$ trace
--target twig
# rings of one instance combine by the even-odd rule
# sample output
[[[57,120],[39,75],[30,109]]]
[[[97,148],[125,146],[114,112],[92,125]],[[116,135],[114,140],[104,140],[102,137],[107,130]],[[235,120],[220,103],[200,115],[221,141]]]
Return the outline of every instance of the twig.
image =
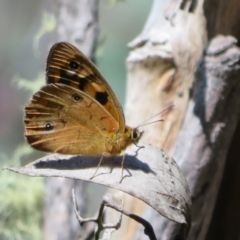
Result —
[[[131,218],[144,226],[144,233],[148,236],[150,240],[157,240],[152,226],[149,222],[142,218],[125,210],[122,206],[119,206],[113,202],[111,197],[109,196],[111,195],[108,195],[104,197],[103,201],[105,205],[106,206],[114,209],[119,212],[120,212],[125,215]]]
[[[104,208],[105,204],[104,199],[102,202],[100,206],[99,211],[97,217],[83,219],[80,215],[79,209],[78,208],[76,199],[74,191],[74,188],[72,191],[72,195],[75,211],[77,219],[81,227],[84,223],[88,222],[92,222],[96,223],[95,228],[95,240],[98,240],[99,238],[100,232],[105,229],[107,229],[104,233],[102,240],[110,240],[112,232],[120,228],[121,227],[122,215],[122,213],[120,216],[117,223],[115,224],[107,223],[109,224],[104,224],[103,225],[102,220],[104,213]]]
[[[99,239],[100,232],[105,229],[107,229],[104,233],[102,240],[107,240],[111,239],[111,236],[112,232],[120,228],[121,227],[122,215],[123,214],[133,219],[144,226],[144,233],[148,236],[150,240],[157,240],[153,229],[150,223],[144,219],[138,216],[127,211],[123,209],[123,202],[120,206],[114,203],[109,195],[105,196],[103,199],[99,209],[98,216],[96,217],[83,219],[80,215],[79,209],[78,208],[76,199],[75,194],[73,188],[72,193],[73,201],[76,215],[80,226],[84,226],[82,225],[87,222],[92,222],[96,223],[95,232],[95,240]],[[102,218],[104,214],[104,210],[103,212],[105,206],[112,208],[119,212],[121,212],[121,214],[117,223],[115,224],[103,224],[102,222]]]

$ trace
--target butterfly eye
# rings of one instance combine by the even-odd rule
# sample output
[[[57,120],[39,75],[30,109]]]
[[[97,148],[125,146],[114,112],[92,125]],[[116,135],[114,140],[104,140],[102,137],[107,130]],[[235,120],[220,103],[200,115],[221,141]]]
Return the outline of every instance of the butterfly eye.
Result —
[[[49,122],[45,123],[45,130],[48,131],[53,130],[54,126],[53,124],[54,123]]]
[[[78,63],[74,61],[70,61],[69,66],[71,69],[78,69],[79,68],[79,64]]]
[[[138,140],[140,138],[140,134],[138,130],[137,129],[133,129],[133,131],[131,135],[133,135],[130,137],[134,140]]]
[[[79,102],[83,100],[83,98],[77,94],[73,94],[72,97],[72,98],[75,102]]]

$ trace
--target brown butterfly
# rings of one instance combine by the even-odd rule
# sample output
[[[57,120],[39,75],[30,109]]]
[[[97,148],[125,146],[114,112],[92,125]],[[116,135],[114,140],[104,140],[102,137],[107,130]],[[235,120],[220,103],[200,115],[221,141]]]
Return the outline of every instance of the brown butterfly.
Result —
[[[25,135],[28,142],[33,147],[39,150],[43,151],[67,154],[98,155],[107,156],[118,155],[132,143],[136,144],[142,135],[137,128],[132,128],[125,125],[125,120],[122,108],[112,89],[93,63],[80,51],[75,47],[69,43],[65,42],[55,43],[51,49],[48,56],[46,66],[46,85],[33,95],[31,100],[27,104],[25,108],[25,116],[24,120],[25,126]]]

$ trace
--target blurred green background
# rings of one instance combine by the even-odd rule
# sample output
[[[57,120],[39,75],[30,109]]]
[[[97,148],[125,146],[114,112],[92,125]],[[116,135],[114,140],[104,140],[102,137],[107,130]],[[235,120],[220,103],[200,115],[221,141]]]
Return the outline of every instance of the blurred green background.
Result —
[[[24,165],[44,155],[45,154],[31,149],[28,145],[24,145],[25,142],[23,134],[23,110],[24,106],[31,96],[33,92],[24,87],[24,82],[28,80],[33,88],[37,89],[44,84],[44,78],[45,60],[50,47],[49,42],[53,42],[57,39],[54,29],[56,25],[53,16],[49,15],[49,2],[45,0],[1,0],[0,3],[0,164],[1,168],[5,166],[15,166]],[[129,51],[126,45],[140,33],[146,20],[151,7],[152,1],[146,0],[130,0],[113,2],[100,0],[100,32],[99,44],[96,56],[97,64],[99,68],[116,93],[121,103],[124,104],[126,74],[125,61]],[[1,171],[0,180],[0,239],[41,239],[41,215],[42,197],[44,189],[44,185],[42,179],[25,177],[13,173]]]
[[[0,85],[0,151],[8,156],[12,154],[15,148],[24,141],[23,134],[23,125],[22,121],[23,115],[23,107],[32,94],[31,92],[17,87],[17,79],[26,79],[30,81],[38,78],[40,73],[44,74],[45,64],[45,60],[50,46],[49,43],[56,39],[54,31],[43,35],[38,42],[38,53],[34,47],[34,42],[42,27],[43,18],[48,10],[48,5],[46,0],[17,0],[0,0]],[[128,54],[127,43],[134,39],[142,30],[152,3],[148,0],[133,0],[119,1],[112,5],[107,1],[102,0],[100,6],[100,26],[101,32],[99,42],[99,47],[97,53],[97,64],[101,71],[117,94],[122,104],[124,103],[125,93],[125,78],[126,80],[125,60]],[[41,81],[44,85],[44,77]]]

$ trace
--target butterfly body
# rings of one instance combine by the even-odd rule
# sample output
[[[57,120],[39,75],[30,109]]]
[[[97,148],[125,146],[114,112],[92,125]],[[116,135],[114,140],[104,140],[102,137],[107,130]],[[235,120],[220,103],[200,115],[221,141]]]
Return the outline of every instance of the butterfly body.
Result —
[[[106,81],[90,60],[89,60],[77,49],[72,45],[68,43],[57,43],[51,48],[47,61],[46,78],[47,84],[34,94],[32,98],[25,108],[25,116],[24,120],[25,126],[25,135],[29,143],[35,148],[42,151],[53,152],[65,154],[100,155],[120,155],[130,144],[139,142],[141,134],[137,129],[126,126],[122,109],[114,93]]]

